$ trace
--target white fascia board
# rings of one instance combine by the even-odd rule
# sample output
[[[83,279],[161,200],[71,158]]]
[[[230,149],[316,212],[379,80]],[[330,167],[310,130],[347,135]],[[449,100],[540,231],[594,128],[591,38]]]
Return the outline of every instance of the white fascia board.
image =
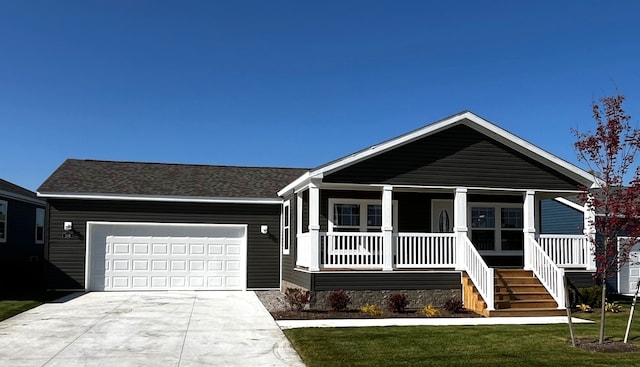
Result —
[[[0,197],[8,198],[16,200],[38,205],[46,206],[46,202],[38,199],[19,194],[14,193],[8,191],[0,190]]]
[[[140,201],[180,202],[203,203],[226,203],[249,204],[282,204],[281,198],[239,198],[217,197],[189,197],[167,196],[128,195],[104,194],[63,193],[43,193],[37,192],[38,197],[46,198],[67,199],[103,200],[117,200]]]
[[[580,205],[565,198],[559,197],[555,198],[554,199],[554,200],[562,204],[570,207],[574,209],[584,213],[586,211],[585,210],[584,206]]]
[[[310,178],[310,172],[307,172],[289,184],[279,191],[277,193],[278,196],[281,197],[285,195],[290,191],[294,191],[307,184]]]
[[[555,170],[563,172],[568,176],[586,184],[591,184],[595,181],[593,175],[568,162],[549,153],[476,115],[468,111],[450,117],[396,138],[371,147],[338,160],[310,172],[310,176],[317,177],[322,177],[326,174],[341,169],[375,155],[380,154],[393,148],[433,134],[456,124],[463,124],[487,134],[498,141],[524,154],[533,159],[546,165],[551,165]],[[474,123],[472,124],[466,123],[465,119]]]

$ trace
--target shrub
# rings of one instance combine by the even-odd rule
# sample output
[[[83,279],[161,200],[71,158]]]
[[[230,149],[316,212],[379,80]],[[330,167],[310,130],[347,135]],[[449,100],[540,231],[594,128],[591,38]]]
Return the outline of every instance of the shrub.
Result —
[[[310,296],[310,292],[308,291],[297,288],[287,288],[285,291],[285,298],[291,309],[299,311],[303,310],[305,306],[309,303]]]
[[[455,297],[449,299],[445,302],[444,307],[448,312],[455,313],[461,313],[464,309],[464,305],[463,301],[459,298]]]
[[[394,293],[396,294],[391,294],[388,299],[388,304],[389,308],[392,312],[397,313],[404,312],[406,307],[407,306],[409,302],[407,297],[406,294],[398,293]]]
[[[605,312],[618,313],[622,310],[620,305],[614,302],[606,302],[605,305]]]
[[[593,311],[591,306],[587,304],[582,303],[577,306],[578,309],[582,312],[588,313]]]
[[[579,290],[580,298],[584,304],[586,304],[592,307],[597,307],[601,304],[602,300],[601,296],[602,290],[602,286],[591,286],[593,287],[581,288]]]
[[[368,305],[368,304],[360,308],[360,311],[364,313],[366,313],[373,316],[379,316],[383,315],[383,311],[379,309],[376,305]]]
[[[426,306],[425,306],[421,309],[421,313],[428,317],[433,317],[438,316],[440,315],[440,311],[434,307],[432,306],[434,305],[430,304]]]
[[[341,290],[333,291],[329,294],[328,299],[330,307],[335,311],[342,311],[346,310],[348,305],[350,302],[350,298],[348,294],[344,290],[340,289]]]

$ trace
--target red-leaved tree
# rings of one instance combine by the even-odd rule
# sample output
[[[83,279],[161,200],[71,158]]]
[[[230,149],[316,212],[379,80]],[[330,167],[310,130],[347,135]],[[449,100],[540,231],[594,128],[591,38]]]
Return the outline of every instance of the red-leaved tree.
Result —
[[[632,127],[630,123],[631,117],[625,113],[622,104],[626,98],[618,93],[614,96],[605,97],[592,105],[594,119],[596,123],[596,131],[583,133],[576,130],[572,131],[578,140],[574,144],[580,160],[588,164],[596,183],[593,187],[584,188],[581,197],[587,208],[596,214],[587,222],[595,231],[588,236],[594,250],[593,254],[597,268],[595,275],[602,285],[602,303],[600,335],[599,343],[603,344],[605,328],[605,306],[607,290],[606,280],[616,274],[622,265],[629,261],[629,252],[640,236],[640,202],[638,197],[640,193],[640,171],[634,163],[640,146],[640,129]],[[630,238],[619,242],[620,237]]]

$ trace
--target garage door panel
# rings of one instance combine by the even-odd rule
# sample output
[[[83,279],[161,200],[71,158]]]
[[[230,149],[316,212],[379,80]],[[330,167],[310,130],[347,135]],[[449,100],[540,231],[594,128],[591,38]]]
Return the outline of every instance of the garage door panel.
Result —
[[[245,289],[246,270],[243,250],[246,245],[246,229],[231,228],[211,227],[209,236],[170,236],[171,228],[153,225],[137,224],[138,228],[131,224],[127,224],[131,229],[129,233],[113,224],[105,224],[103,229],[100,223],[92,223],[98,230],[91,230],[99,235],[92,236],[90,245],[93,253],[97,254],[96,261],[92,260],[91,277],[100,281],[91,281],[90,289],[119,290],[132,290],[209,289],[213,290],[236,289]],[[163,235],[157,236],[136,236],[137,233],[151,234],[156,226]],[[187,234],[188,225],[178,231]],[[236,234],[238,238],[224,237],[229,234]],[[198,228],[199,234],[203,232],[203,228]],[[216,236],[218,232],[225,235]]]

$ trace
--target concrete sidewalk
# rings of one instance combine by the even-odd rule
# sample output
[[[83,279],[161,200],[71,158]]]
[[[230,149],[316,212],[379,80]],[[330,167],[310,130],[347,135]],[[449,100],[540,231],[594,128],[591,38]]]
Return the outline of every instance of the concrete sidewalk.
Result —
[[[375,327],[398,326],[463,326],[488,325],[558,324],[567,323],[567,318],[563,316],[556,316],[552,317],[504,317],[482,318],[398,318],[376,319],[344,319],[322,320],[281,320],[276,322],[282,329],[303,328],[328,327]],[[592,321],[575,318],[571,318],[573,323],[593,323]]]
[[[62,303],[49,303],[23,313],[0,323],[0,366],[154,366],[304,366],[299,357],[279,328],[253,292],[199,292],[187,291],[183,292],[101,292],[89,293]]]

